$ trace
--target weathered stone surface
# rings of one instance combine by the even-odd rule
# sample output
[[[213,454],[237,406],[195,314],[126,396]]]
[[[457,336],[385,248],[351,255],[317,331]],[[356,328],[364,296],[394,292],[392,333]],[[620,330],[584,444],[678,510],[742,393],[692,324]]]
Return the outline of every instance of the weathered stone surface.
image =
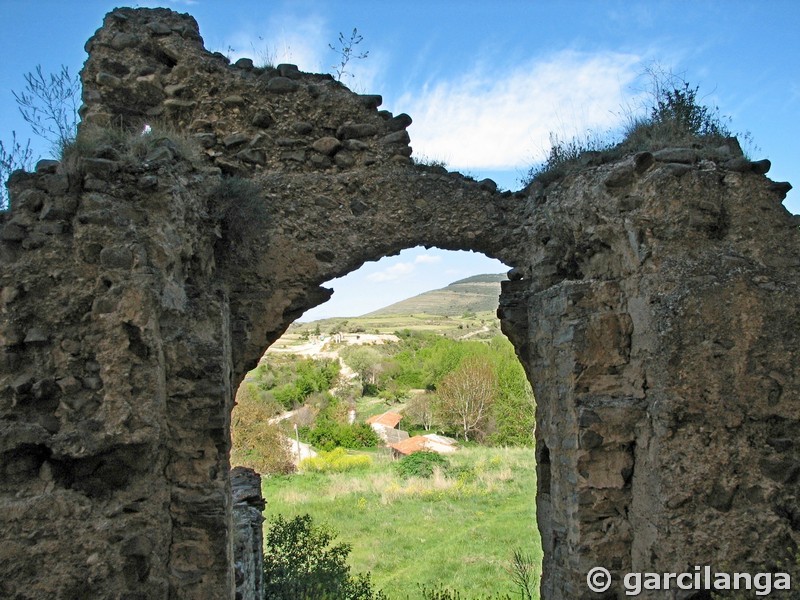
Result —
[[[200,149],[154,165],[88,155],[64,176],[49,172],[18,175],[10,181],[11,210],[2,223],[0,285],[0,531],[0,591],[9,598],[234,598],[237,567],[243,581],[254,581],[257,539],[239,535],[250,561],[233,557],[235,504],[244,504],[242,529],[254,534],[259,508],[254,494],[232,495],[228,461],[230,413],[237,384],[293,320],[331,295],[321,284],[382,256],[419,245],[480,251],[514,268],[501,296],[501,323],[534,385],[537,401],[537,514],[545,551],[542,590],[544,600],[586,598],[585,576],[590,567],[605,565],[615,576],[609,597],[622,597],[621,574],[631,571],[671,572],[686,565],[724,565],[741,572],[769,572],[799,543],[797,501],[800,475],[799,376],[800,260],[797,221],[780,206],[782,187],[717,148],[591,161],[564,181],[499,195],[491,185],[415,165],[383,138],[405,130],[411,118],[379,112],[327,76],[278,69],[296,94],[263,93],[277,70],[256,76],[203,49],[194,19],[165,9],[116,9],[88,45],[91,53],[82,73],[86,122],[136,125],[163,100],[133,93],[143,74],[159,74],[159,85],[181,94],[163,101],[165,123],[180,131],[205,134]],[[229,174],[250,179],[243,216],[226,219],[225,179]],[[111,56],[129,70],[114,87],[97,83]],[[342,147],[331,157],[308,147],[333,132]],[[115,50],[110,42],[123,32],[140,41]],[[223,98],[240,96],[245,103],[225,112]]]
[[[231,470],[231,489],[233,522],[234,564],[237,598],[257,600],[263,598],[263,531],[262,526],[264,519],[262,514],[265,504],[261,491],[261,478],[254,470],[241,467],[236,467]]]
[[[337,138],[331,137],[323,137],[313,143],[312,148],[318,152],[329,156],[334,154],[342,147],[342,143]]]
[[[269,91],[275,93],[289,93],[297,91],[299,88],[299,84],[294,80],[287,77],[274,77],[268,81],[266,88]]]

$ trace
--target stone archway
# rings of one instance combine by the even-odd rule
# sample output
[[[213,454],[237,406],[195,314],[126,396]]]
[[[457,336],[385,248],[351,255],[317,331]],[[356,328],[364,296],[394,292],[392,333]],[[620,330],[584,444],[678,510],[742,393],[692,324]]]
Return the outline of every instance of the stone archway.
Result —
[[[328,298],[320,283],[402,248],[419,245],[480,251],[515,267],[501,297],[501,321],[533,383],[537,399],[538,513],[545,553],[542,593],[547,600],[591,597],[584,580],[590,568],[603,565],[615,578],[607,597],[623,597],[621,576],[629,571],[680,572],[701,564],[736,571],[771,571],[800,540],[796,501],[800,474],[797,379],[799,292],[797,222],[779,204],[786,187],[764,178],[764,165],[739,157],[737,147],[673,149],[592,165],[549,186],[498,195],[491,181],[480,182],[410,162],[409,117],[380,112],[380,97],[356,95],[326,76],[301,73],[289,64],[262,70],[205,51],[193,18],[162,9],[117,9],[87,45],[82,133],[157,121],[190,137],[205,150],[195,157],[171,136],[151,138],[141,151],[97,140],[60,165],[42,164],[35,174],[16,174],[11,181],[12,210],[3,217],[0,403],[3,476],[0,497],[4,541],[0,588],[8,597],[229,598],[233,594],[228,457],[232,391],[268,345],[302,312]]]

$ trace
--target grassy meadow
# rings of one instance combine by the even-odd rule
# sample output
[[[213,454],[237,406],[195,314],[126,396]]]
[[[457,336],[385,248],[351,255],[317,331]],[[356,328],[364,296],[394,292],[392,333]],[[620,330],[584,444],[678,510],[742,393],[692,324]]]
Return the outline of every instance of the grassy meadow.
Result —
[[[347,472],[305,473],[263,478],[264,495],[268,503],[264,514],[267,520],[278,513],[287,518],[309,513],[316,523],[327,523],[340,533],[336,541],[351,544],[350,564],[354,573],[370,571],[376,588],[382,589],[392,600],[420,598],[418,585],[451,587],[460,591],[464,600],[489,594],[515,592],[508,573],[514,549],[522,550],[540,564],[541,548],[535,517],[535,470],[532,449],[467,446],[450,457],[451,467],[448,476],[438,471],[430,479],[398,477],[392,467],[392,459],[382,451],[358,452],[372,457],[371,466]]]

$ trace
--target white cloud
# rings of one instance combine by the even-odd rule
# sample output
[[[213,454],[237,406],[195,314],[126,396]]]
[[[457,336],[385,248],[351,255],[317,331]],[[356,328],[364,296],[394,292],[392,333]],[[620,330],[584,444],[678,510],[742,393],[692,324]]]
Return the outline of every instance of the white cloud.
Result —
[[[603,131],[618,125],[621,106],[630,100],[625,90],[636,79],[641,68],[642,58],[636,55],[612,52],[593,54],[564,51],[505,71],[481,67],[459,77],[426,85],[421,91],[405,93],[395,104],[397,110],[411,114],[414,119],[410,132],[415,153],[435,157],[447,157],[449,167],[460,169],[510,169],[523,167],[543,158],[549,147],[549,133],[554,132],[565,138],[590,130]]]
[[[441,256],[435,255],[426,254],[422,254],[417,256],[414,260],[415,264],[433,264],[441,262],[442,258]]]
[[[414,263],[399,262],[380,271],[367,275],[365,280],[372,282],[382,282],[393,281],[404,277],[410,274],[416,269]]]

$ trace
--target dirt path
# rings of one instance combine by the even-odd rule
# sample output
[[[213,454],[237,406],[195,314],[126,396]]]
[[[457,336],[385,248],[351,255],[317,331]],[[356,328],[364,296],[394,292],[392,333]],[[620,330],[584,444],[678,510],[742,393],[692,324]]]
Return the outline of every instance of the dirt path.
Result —
[[[490,329],[488,326],[484,325],[481,329],[465,334],[459,337],[458,339],[462,340],[467,339],[480,334],[483,333],[490,331]]]

